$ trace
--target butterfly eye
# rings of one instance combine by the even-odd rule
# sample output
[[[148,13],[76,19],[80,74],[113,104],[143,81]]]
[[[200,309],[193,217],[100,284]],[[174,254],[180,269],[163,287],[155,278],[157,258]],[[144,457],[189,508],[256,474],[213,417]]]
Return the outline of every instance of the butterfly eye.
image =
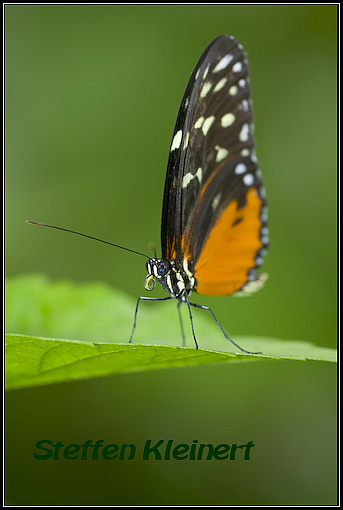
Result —
[[[160,276],[164,276],[169,272],[170,268],[170,263],[166,260],[161,260],[158,264],[157,269],[158,273]]]

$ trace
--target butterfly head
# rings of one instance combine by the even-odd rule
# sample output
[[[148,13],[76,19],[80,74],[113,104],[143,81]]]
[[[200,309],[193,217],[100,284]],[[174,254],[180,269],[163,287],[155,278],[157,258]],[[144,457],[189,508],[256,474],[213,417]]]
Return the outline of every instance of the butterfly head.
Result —
[[[156,284],[155,277],[159,283],[165,288],[166,277],[170,273],[171,267],[169,260],[163,259],[152,258],[147,261],[146,266],[148,273],[144,281],[144,286],[147,291],[153,290]]]
[[[188,295],[193,290],[195,290],[196,285],[196,281],[193,275],[189,270],[185,271],[185,266],[181,268],[178,267],[175,259],[170,259],[162,258],[160,259],[152,258],[147,261],[146,266],[148,273],[144,281],[144,286],[147,291],[153,290],[156,284],[156,280],[158,281],[165,291],[169,293],[171,297],[181,299],[186,291]]]

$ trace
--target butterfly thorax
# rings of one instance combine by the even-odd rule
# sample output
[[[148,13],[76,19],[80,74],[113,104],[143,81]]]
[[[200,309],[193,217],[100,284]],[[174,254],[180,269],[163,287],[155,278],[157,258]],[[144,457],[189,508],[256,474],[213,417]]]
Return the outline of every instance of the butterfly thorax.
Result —
[[[155,279],[159,282],[165,291],[169,293],[172,298],[181,299],[185,292],[189,293],[196,288],[196,280],[192,271],[189,268],[186,259],[182,267],[178,267],[175,259],[163,259],[152,258],[147,261],[146,266],[148,273],[144,281],[144,288],[149,291],[155,287]]]

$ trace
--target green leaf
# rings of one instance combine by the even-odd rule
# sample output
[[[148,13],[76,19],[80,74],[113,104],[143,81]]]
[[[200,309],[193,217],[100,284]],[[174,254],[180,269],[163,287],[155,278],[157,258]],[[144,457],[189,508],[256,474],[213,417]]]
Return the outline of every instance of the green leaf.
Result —
[[[306,342],[287,342],[274,339],[261,339],[262,346],[264,352],[274,352],[274,354],[252,355],[241,353],[230,353],[211,350],[155,345],[102,343],[94,343],[29,337],[20,335],[6,335],[6,388],[9,389],[68,381],[85,378],[106,376],[134,371],[182,367],[224,362],[228,363],[274,359],[312,360],[335,361],[335,349],[327,349],[318,347]],[[275,353],[287,350],[295,352],[291,355]],[[248,339],[244,339],[245,343],[249,343]]]
[[[195,350],[190,328],[185,329],[189,347],[175,347],[182,344],[175,302],[155,303],[154,307],[142,303],[133,345],[127,344],[134,317],[135,299],[102,283],[97,283],[77,285],[67,281],[51,282],[43,275],[25,275],[8,279],[6,283],[6,331],[12,334],[6,335],[6,380],[8,389],[73,380],[81,378],[105,376],[133,371],[187,366],[223,362],[232,363],[273,359],[314,360],[335,361],[336,350],[319,347],[307,342],[259,337],[234,337],[235,342],[251,352],[262,351],[263,355],[248,355],[241,352],[223,337],[211,317],[195,312],[196,327],[199,346],[211,348]],[[188,323],[187,308],[183,307],[185,327]],[[148,346],[138,343],[147,338]]]

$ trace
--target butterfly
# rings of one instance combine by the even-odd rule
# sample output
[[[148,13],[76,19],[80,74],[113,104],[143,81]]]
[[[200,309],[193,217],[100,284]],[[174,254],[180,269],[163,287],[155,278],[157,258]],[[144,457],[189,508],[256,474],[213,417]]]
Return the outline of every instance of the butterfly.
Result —
[[[212,41],[204,51],[191,75],[181,102],[171,142],[164,189],[161,225],[161,258],[151,258],[143,253],[72,230],[27,220],[31,224],[50,227],[80,235],[141,255],[147,259],[146,268],[148,273],[144,281],[146,291],[152,291],[157,281],[169,295],[165,297],[140,296],[137,301],[130,341],[131,344],[136,326],[139,305],[141,301],[162,301],[172,299],[177,299],[182,336],[185,344],[180,308],[184,302],[188,308],[194,342],[198,349],[191,307],[209,311],[226,339],[242,351],[248,353],[228,336],[209,306],[192,303],[189,299],[191,292],[214,296],[248,294],[261,288],[267,277],[266,273],[259,274],[255,271],[261,264],[269,244],[267,221],[267,205],[264,187],[255,152],[255,143],[253,135],[253,117],[248,63],[242,46],[231,36],[221,35]]]
[[[162,212],[161,229],[162,258],[150,258],[146,264],[148,273],[144,282],[145,290],[152,291],[156,280],[170,296],[161,298],[142,296],[138,298],[130,341],[132,341],[140,301],[155,301],[178,299],[178,309],[183,302],[187,305],[196,349],[198,345],[195,335],[191,307],[209,311],[226,338],[243,351],[239,346],[228,337],[210,307],[193,303],[189,299],[191,292],[217,296],[238,293],[246,294],[259,289],[266,279],[266,274],[256,274],[256,268],[260,266],[268,244],[267,210],[265,192],[254,149],[253,124],[248,62],[242,46],[233,37],[222,35],[212,41],[203,52],[189,80],[181,102],[171,142],[165,182]]]

